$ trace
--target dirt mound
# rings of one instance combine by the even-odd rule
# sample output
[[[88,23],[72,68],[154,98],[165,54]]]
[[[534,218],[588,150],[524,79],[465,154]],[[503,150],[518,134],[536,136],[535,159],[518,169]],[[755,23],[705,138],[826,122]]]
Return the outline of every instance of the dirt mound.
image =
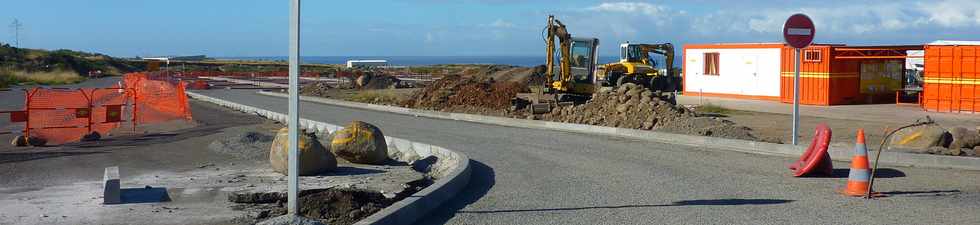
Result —
[[[271,142],[273,141],[273,136],[262,133],[249,131],[238,135],[216,140],[209,144],[208,148],[215,152],[231,155],[237,158],[246,159],[263,159],[268,158],[268,150],[271,146]]]
[[[463,76],[474,77],[488,77],[498,81],[508,81],[526,83],[531,76],[537,74],[544,74],[546,67],[543,65],[532,67],[523,67],[504,65],[488,65],[483,67],[473,68],[468,68],[461,73]]]
[[[329,97],[329,90],[335,88],[326,82],[320,81],[316,81],[302,86],[300,91],[301,95],[321,97]]]
[[[375,213],[392,204],[396,200],[385,198],[381,193],[374,191],[346,188],[339,188],[335,189],[322,189],[304,190],[300,192],[299,202],[301,215],[329,224],[353,224],[362,219]],[[257,193],[242,197],[230,198],[230,201],[244,203],[240,200],[247,200],[246,203],[258,204],[277,203],[273,206],[253,205],[259,212],[252,218],[243,218],[244,222],[250,224],[270,218],[286,214],[286,208],[278,204],[287,202],[285,193]]]
[[[507,110],[510,106],[510,100],[518,93],[526,89],[526,86],[518,82],[502,81],[496,81],[492,78],[476,77],[466,77],[455,75],[450,75],[436,81],[423,89],[418,91],[408,100],[403,102],[403,106],[414,108],[449,111],[452,110],[460,110],[455,112],[488,110],[492,112],[502,112]]]
[[[541,119],[562,122],[648,130],[655,130],[675,133],[749,140],[756,140],[748,127],[736,126],[733,122],[711,117],[700,117],[694,112],[686,108],[677,106],[672,103],[672,96],[650,91],[637,85],[626,85],[616,90],[597,93],[586,104],[556,108],[552,112],[541,115]]]

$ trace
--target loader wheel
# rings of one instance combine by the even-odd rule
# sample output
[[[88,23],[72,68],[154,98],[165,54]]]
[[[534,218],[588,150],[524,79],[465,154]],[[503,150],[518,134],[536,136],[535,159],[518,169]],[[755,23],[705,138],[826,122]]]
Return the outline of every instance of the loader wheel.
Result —
[[[662,76],[658,76],[653,78],[652,79],[651,77],[649,86],[652,90],[653,91],[657,91],[668,92],[669,83],[668,79],[664,79],[667,77]]]
[[[619,78],[623,76],[621,75],[623,74],[616,72],[609,74],[603,82],[603,85],[606,86],[616,86]]]
[[[617,88],[627,83],[631,83],[631,81],[629,78],[629,76],[620,76],[616,81],[616,86]]]

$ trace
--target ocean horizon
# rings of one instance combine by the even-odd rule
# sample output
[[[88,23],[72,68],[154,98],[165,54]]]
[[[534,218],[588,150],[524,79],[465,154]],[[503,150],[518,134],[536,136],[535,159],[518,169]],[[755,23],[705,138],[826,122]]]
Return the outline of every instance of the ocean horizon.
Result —
[[[528,67],[546,64],[543,56],[303,56],[301,59],[303,63],[324,64],[345,64],[349,60],[387,60],[389,65],[396,66],[421,66],[447,64],[475,64],[502,65],[523,66]],[[215,57],[216,59],[231,60],[283,61],[289,59],[285,56],[258,56],[256,57]],[[618,61],[618,56],[600,56],[598,60],[600,64],[614,62]]]

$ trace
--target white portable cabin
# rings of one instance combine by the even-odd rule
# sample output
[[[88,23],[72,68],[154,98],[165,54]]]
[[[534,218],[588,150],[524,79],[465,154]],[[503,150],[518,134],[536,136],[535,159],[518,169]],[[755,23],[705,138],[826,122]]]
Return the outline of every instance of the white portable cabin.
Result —
[[[360,67],[383,67],[388,65],[387,60],[348,60],[347,63],[347,68]]]
[[[780,70],[782,43],[725,43],[723,44],[692,44],[684,45],[683,52],[683,91],[685,95],[694,96],[698,95],[719,97],[770,100],[780,100]]]

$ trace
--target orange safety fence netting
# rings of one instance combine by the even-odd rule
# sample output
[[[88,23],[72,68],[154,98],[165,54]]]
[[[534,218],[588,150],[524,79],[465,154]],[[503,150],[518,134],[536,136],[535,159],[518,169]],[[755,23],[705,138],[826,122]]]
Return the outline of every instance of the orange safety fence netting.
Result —
[[[124,76],[124,82],[127,88],[133,90],[135,106],[134,110],[137,124],[162,122],[181,119],[190,120],[191,114],[183,82],[176,82],[176,80],[169,77],[157,75],[151,76],[141,73],[132,73]]]
[[[24,93],[25,101],[23,111],[1,111],[10,114],[12,123],[23,123],[24,136],[43,138],[48,145],[58,145],[81,140],[84,136],[97,131],[101,136],[105,136],[120,126],[122,122],[131,122],[134,130],[139,125],[157,123],[175,120],[191,120],[191,113],[184,85],[172,77],[164,75],[148,76],[142,73],[133,73],[124,75],[122,86],[116,85],[106,88],[84,88],[78,89],[56,88],[34,88]]]
[[[123,88],[114,87],[109,88],[57,89],[35,88],[29,92],[25,106],[28,117],[25,128],[25,133],[33,137],[39,137],[47,141],[47,144],[56,145],[80,140],[83,136],[92,132],[97,132],[101,135],[106,135],[113,129],[119,126],[119,121],[107,121],[108,107],[117,108],[127,104],[127,95]]]

